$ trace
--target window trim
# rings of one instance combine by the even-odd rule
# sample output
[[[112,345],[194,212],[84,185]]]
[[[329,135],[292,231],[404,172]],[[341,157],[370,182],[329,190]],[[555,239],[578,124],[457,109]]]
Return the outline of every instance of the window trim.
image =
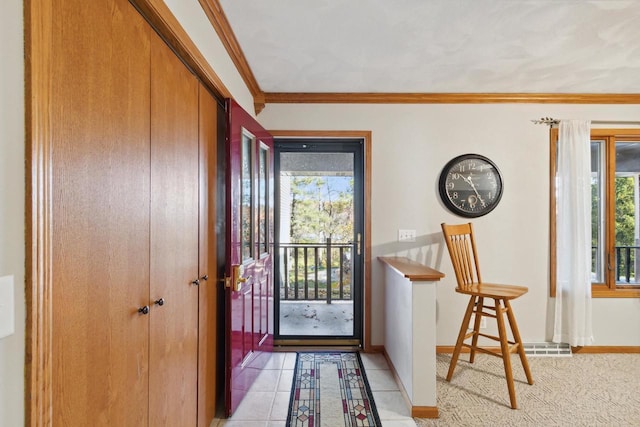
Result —
[[[608,218],[615,212],[615,200],[612,196],[615,192],[615,156],[611,156],[609,147],[617,141],[640,140],[640,129],[636,128],[626,129],[591,129],[591,139],[605,140],[606,147],[605,152],[607,167],[605,181],[607,191],[605,197],[605,211]],[[550,128],[550,158],[549,183],[550,189],[549,193],[550,237],[550,263],[549,267],[550,287],[550,297],[556,297],[556,274],[557,260],[556,237],[556,220],[555,216],[556,208],[556,179],[558,128]],[[640,289],[626,288],[616,284],[613,270],[607,270],[605,279],[605,283],[592,283],[592,298],[640,298]],[[605,238],[605,246],[608,254],[613,254],[615,247],[615,222],[607,220],[607,232]]]

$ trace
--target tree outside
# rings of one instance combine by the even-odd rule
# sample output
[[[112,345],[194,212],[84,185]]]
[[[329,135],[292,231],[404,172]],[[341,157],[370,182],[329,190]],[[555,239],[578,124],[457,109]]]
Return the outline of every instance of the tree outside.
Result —
[[[631,283],[635,281],[636,275],[635,267],[637,255],[636,226],[636,212],[634,183],[640,181],[632,176],[616,176],[615,181],[615,239],[616,253],[616,267],[621,281],[626,281],[626,274],[629,270]],[[604,201],[599,198],[599,187],[596,183],[592,183],[592,245],[593,249],[592,264],[592,272],[597,272],[598,234],[600,221],[599,214],[599,207]]]
[[[327,281],[331,283],[332,299],[340,297],[340,283],[342,282],[343,299],[351,299],[351,258],[353,234],[354,210],[353,200],[354,182],[352,176],[302,176],[298,175],[291,177],[290,195],[290,242],[294,245],[307,246],[308,250],[298,249],[296,252],[293,248],[288,251],[289,263],[289,298],[295,298],[294,285],[298,284],[298,298],[305,298],[302,294],[305,283],[308,287],[309,299],[325,299],[327,295]],[[327,239],[331,239],[332,246],[338,246],[330,249],[331,266],[327,267]],[[315,295],[316,278],[318,283],[318,295]]]
[[[619,273],[621,275],[620,280],[626,281],[626,271],[630,273],[630,281],[635,281],[636,273],[634,268],[637,251],[632,248],[637,245],[635,232],[636,222],[636,218],[635,193],[634,184],[639,181],[632,176],[618,176],[615,180],[615,193],[616,197],[615,216],[615,246],[621,248],[618,254],[617,264]]]

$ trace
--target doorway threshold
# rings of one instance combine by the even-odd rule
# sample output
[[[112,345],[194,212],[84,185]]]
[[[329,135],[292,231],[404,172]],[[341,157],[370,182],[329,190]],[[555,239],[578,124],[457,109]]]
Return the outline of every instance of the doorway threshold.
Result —
[[[311,351],[316,350],[320,351],[329,350],[336,350],[351,351],[362,350],[360,340],[348,339],[340,340],[342,339],[307,339],[303,340],[297,339],[281,339],[273,341],[273,351]]]

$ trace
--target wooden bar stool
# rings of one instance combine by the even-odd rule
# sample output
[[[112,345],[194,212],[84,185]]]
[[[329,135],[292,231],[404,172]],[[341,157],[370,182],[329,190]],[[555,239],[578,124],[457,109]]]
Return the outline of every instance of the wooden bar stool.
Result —
[[[446,380],[451,381],[462,347],[470,348],[470,363],[474,362],[476,351],[496,356],[502,358],[509,392],[511,407],[517,409],[515,391],[510,357],[511,353],[518,352],[529,384],[533,384],[533,380],[511,305],[510,300],[517,298],[529,291],[527,287],[507,285],[483,283],[481,278],[472,224],[449,225],[441,224],[446,243],[453,265],[458,285],[455,291],[470,296],[451,361]],[[498,336],[491,335],[480,332],[481,316],[493,317],[497,320]],[[500,342],[500,351],[477,346],[479,336]],[[508,340],[503,314],[506,314],[514,340]],[[476,314],[472,330],[468,332],[472,314]],[[485,299],[493,299],[494,305],[485,305]],[[471,337],[471,344],[464,342]]]

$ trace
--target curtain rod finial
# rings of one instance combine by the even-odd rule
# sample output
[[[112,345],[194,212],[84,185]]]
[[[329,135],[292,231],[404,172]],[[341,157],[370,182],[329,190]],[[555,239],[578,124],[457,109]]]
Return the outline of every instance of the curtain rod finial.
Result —
[[[550,117],[543,117],[543,118],[531,120],[534,124],[545,124],[551,126],[558,124],[561,121],[552,118]]]

